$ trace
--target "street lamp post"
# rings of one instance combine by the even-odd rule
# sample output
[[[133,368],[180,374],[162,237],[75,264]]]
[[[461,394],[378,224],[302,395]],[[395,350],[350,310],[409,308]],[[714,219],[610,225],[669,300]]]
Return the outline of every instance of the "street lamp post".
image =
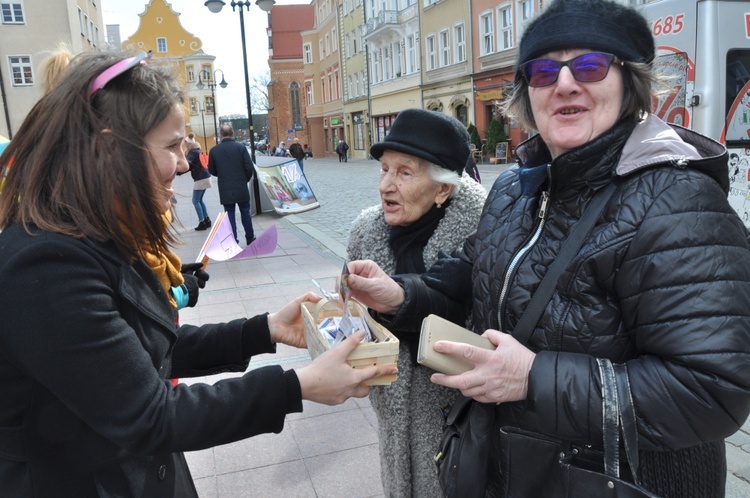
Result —
[[[255,141],[253,125],[253,120],[249,78],[244,19],[244,8],[250,9],[251,4],[251,0],[232,0],[230,4],[235,12],[235,7],[239,7],[243,62],[244,62],[244,72],[246,100],[249,124],[249,133],[251,153],[251,159],[255,164]],[[258,178],[257,174],[253,176],[253,189],[255,200],[256,213],[261,214],[260,190]],[[212,13],[216,13],[220,12],[225,4],[224,0],[206,0],[204,4]],[[256,0],[256,3],[263,12],[269,12],[275,3],[275,0]]]
[[[204,111],[204,107],[202,106],[201,105],[200,110],[202,122],[203,134],[205,150],[208,151],[206,133],[205,128]]]
[[[217,87],[216,78],[216,72],[221,72],[222,76],[222,81],[217,85],[222,88],[227,88],[228,84],[225,80],[223,71],[221,69],[217,69],[213,71],[213,79],[207,82],[208,87],[211,91],[212,98],[214,126],[215,130],[215,141],[218,141],[218,128],[216,115],[216,111],[215,88]],[[202,90],[206,85],[202,80],[199,72],[199,79],[196,85],[197,88]]]

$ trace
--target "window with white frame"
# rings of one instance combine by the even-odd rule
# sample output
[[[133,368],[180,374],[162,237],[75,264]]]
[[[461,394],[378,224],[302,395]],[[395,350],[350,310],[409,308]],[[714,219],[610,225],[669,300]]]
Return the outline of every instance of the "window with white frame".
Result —
[[[206,113],[209,114],[213,114],[214,112],[214,101],[212,97],[208,96],[207,95],[204,99],[204,108]]]
[[[211,66],[209,65],[203,65],[201,71],[201,75],[203,82],[207,82],[211,81]]]
[[[348,75],[347,78],[347,84],[348,94],[350,98],[354,97],[354,79],[353,75]]]
[[[304,63],[308,64],[312,63],[312,48],[310,43],[307,43],[303,45],[303,47]]]
[[[440,67],[445,67],[451,65],[451,51],[449,30],[446,28],[441,30],[439,34],[440,52]]]
[[[325,37],[325,56],[327,57],[330,55],[331,51],[330,39],[329,34],[326,34]]]
[[[534,2],[531,0],[521,0],[521,10],[522,20],[524,23],[531,20],[534,15]]]
[[[157,52],[160,53],[166,53],[167,51],[167,39],[163,37],[159,37],[161,38],[157,38]]]
[[[402,74],[402,62],[401,47],[402,45],[400,41],[394,43],[393,48],[393,53],[394,73],[396,77],[400,77]]]
[[[88,17],[85,13],[84,15],[84,30],[87,40],[90,40],[89,26],[89,22]]]
[[[198,102],[197,98],[191,96],[190,101],[190,111],[192,115],[198,114],[199,110],[198,106]]]
[[[427,7],[435,3],[437,1],[435,0],[424,0],[424,7]]]
[[[512,20],[512,10],[510,4],[503,4],[498,9],[498,15],[500,36],[499,39],[499,51],[506,50],[513,48],[513,36],[512,29],[513,25]]]
[[[356,55],[358,52],[358,35],[355,30],[354,32],[353,30],[352,42],[353,46],[352,47],[352,55]]]
[[[491,11],[480,15],[480,40],[481,44],[480,49],[480,55],[486,55],[494,52],[494,30],[493,15]]]
[[[460,63],[466,61],[466,48],[465,27],[463,23],[460,23],[454,26],[454,53],[455,63]]]
[[[27,86],[33,84],[33,74],[31,60],[31,55],[15,55],[13,56],[7,56],[9,61],[12,86]]]
[[[417,66],[416,45],[415,36],[416,35],[412,34],[406,37],[406,46],[407,74],[411,74],[417,71]]]
[[[349,33],[345,33],[345,56],[347,59],[351,57],[351,45],[350,47],[351,40],[351,36]]]
[[[190,82],[194,82],[195,80],[195,76],[194,67],[193,65],[190,65],[186,66],[187,77],[187,81]]]
[[[333,86],[332,76],[329,73],[328,78],[328,101],[330,101],[334,100],[335,92]]]
[[[331,35],[332,41],[333,50],[334,52],[338,51],[338,38],[337,29],[333,28]]]
[[[372,56],[373,62],[372,66],[373,68],[373,83],[379,83],[381,78],[380,55],[380,49],[374,50]]]
[[[325,78],[323,77],[321,77],[321,91],[322,103],[325,103],[326,101],[326,85]]]
[[[93,46],[96,47],[98,43],[99,35],[99,28],[95,26],[94,30],[94,34],[92,42]]]
[[[94,25],[93,20],[90,19],[89,22],[89,36],[88,40],[91,41],[94,36]]]
[[[314,104],[313,93],[313,88],[312,83],[306,85],[306,93],[307,105],[310,106]]]
[[[434,34],[430,34],[425,37],[425,56],[426,60],[427,70],[431,70],[436,69],[437,60],[436,47],[436,40]]]
[[[383,77],[384,81],[390,80],[391,78],[392,59],[391,56],[391,46],[386,46],[383,50],[383,69],[384,75]]]
[[[2,13],[2,24],[24,24],[23,4],[19,0],[14,2],[0,2],[0,5]]]
[[[78,17],[79,23],[80,33],[83,37],[85,34],[85,32],[83,20],[83,15],[82,11],[79,6],[78,11]]]
[[[360,93],[360,77],[359,73],[355,73],[354,76],[354,95],[355,97],[359,97]]]

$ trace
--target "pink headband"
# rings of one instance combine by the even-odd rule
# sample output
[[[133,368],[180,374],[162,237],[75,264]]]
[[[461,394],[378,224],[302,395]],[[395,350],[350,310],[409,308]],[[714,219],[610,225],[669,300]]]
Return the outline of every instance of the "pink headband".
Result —
[[[145,65],[150,54],[142,51],[140,54],[120,61],[114,64],[105,70],[94,79],[90,87],[88,95],[89,98],[97,91],[102,88],[113,79],[139,64]]]

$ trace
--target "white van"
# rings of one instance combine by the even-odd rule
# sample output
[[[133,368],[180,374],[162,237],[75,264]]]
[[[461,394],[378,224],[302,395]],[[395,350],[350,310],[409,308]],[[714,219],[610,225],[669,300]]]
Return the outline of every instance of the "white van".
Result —
[[[640,10],[650,22],[657,47],[656,65],[675,78],[675,92],[657,102],[656,114],[667,121],[695,130],[725,144],[729,152],[730,184],[729,201],[750,229],[750,2],[746,0],[661,0],[641,6]]]

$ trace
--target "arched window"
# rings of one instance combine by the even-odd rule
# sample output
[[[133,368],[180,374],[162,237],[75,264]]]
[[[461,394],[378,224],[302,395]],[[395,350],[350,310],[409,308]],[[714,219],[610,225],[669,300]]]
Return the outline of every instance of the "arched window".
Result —
[[[300,86],[295,80],[289,84],[290,97],[292,120],[292,126],[297,129],[297,125],[301,125],[300,97]]]
[[[466,127],[468,123],[468,109],[466,105],[459,104],[455,109],[455,117]]]

